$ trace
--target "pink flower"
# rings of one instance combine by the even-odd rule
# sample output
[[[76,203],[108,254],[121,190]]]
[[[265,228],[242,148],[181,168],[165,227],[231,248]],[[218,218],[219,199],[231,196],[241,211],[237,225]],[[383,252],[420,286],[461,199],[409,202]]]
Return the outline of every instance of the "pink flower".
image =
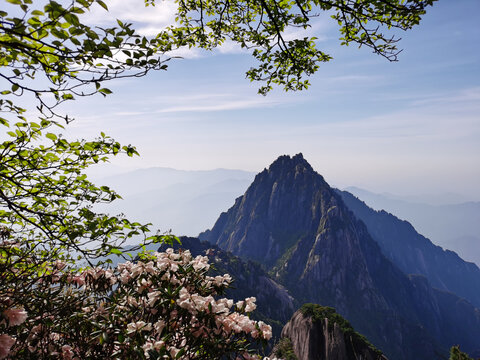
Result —
[[[173,346],[168,349],[170,353],[170,355],[174,358],[176,358],[177,354],[181,350]]]
[[[255,305],[256,298],[254,297],[250,297],[245,299],[246,304],[245,308],[245,312],[251,312],[255,310],[256,308],[256,303]]]
[[[75,275],[69,279],[71,282],[71,283],[75,284],[80,287],[84,285],[85,285],[85,276],[82,274],[78,274],[76,275]]]
[[[4,334],[3,334],[1,335],[0,336],[0,359],[2,359],[6,358],[11,348],[15,342],[15,339],[14,339],[8,335]]]
[[[62,359],[67,360],[72,360],[74,356],[74,354],[72,350],[72,347],[68,345],[63,345],[62,348],[62,355],[61,353]]]
[[[22,308],[11,308],[4,311],[4,314],[8,319],[9,326],[14,326],[22,324],[26,319],[27,317],[27,312]]]
[[[208,263],[208,257],[206,257],[198,255],[193,261],[192,264],[193,268],[197,271],[202,270],[208,270],[210,266]]]
[[[164,329],[166,324],[165,321],[161,320],[157,321],[154,325],[154,327],[158,334],[161,334],[163,330]]]
[[[127,325],[127,333],[130,334],[139,331],[148,331],[152,330],[152,326],[150,323],[146,323],[143,321],[137,321],[139,322],[134,322]]]
[[[127,270],[123,270],[120,275],[120,281],[124,284],[128,283],[128,282],[131,278],[131,277],[128,271]]]
[[[271,326],[268,325],[261,321],[260,322],[259,320],[258,325],[262,333],[263,338],[269,341],[272,336],[272,330]]]
[[[244,301],[238,301],[235,305],[238,311],[239,309],[240,311],[243,310],[245,303]]]
[[[59,270],[61,270],[66,267],[66,262],[61,260],[58,260],[54,262],[54,266]]]

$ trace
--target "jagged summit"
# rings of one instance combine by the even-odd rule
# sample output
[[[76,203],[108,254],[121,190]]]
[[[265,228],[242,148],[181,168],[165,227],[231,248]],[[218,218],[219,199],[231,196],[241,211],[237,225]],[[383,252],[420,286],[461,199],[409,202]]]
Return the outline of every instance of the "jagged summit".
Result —
[[[314,171],[310,164],[304,158],[302,153],[299,153],[293,156],[287,155],[282,155],[277,158],[270,166],[268,171],[274,171],[280,168],[286,169],[295,167],[299,165],[302,166],[311,171]]]
[[[301,153],[292,157],[285,155],[281,156],[271,164],[269,168],[259,173],[244,195],[237,199],[233,207],[226,213],[222,213],[212,230],[200,234],[200,238],[211,242],[238,255],[261,262],[270,267],[276,264],[280,256],[297,242],[300,231],[315,232],[321,217],[327,210],[327,203],[321,199],[328,199],[329,207],[336,207],[335,203],[339,197],[303,157]]]
[[[307,173],[318,176],[323,180],[322,176],[316,172],[314,170],[307,160],[305,160],[302,153],[299,153],[291,157],[292,156],[287,155],[282,155],[277,158],[272,164],[257,176],[267,174],[271,177],[281,177],[283,174],[291,172],[296,173]]]

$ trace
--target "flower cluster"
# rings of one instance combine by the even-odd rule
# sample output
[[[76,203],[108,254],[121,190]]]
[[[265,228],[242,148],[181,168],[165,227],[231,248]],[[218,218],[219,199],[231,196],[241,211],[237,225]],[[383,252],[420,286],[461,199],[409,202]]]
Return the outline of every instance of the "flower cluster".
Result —
[[[19,358],[44,357],[74,360],[87,358],[172,359],[198,359],[211,358],[258,359],[248,345],[253,341],[265,342],[272,337],[271,327],[263,322],[251,320],[248,314],[257,308],[253,297],[238,302],[220,297],[233,280],[228,274],[221,276],[206,275],[210,267],[207,256],[193,257],[189,251],[168,251],[142,255],[138,261],[122,263],[113,269],[94,267],[74,273],[61,263],[52,265],[50,291],[58,305],[42,305],[42,312],[28,313],[21,306],[11,306],[3,311],[4,324],[0,331],[0,358],[8,357]]]

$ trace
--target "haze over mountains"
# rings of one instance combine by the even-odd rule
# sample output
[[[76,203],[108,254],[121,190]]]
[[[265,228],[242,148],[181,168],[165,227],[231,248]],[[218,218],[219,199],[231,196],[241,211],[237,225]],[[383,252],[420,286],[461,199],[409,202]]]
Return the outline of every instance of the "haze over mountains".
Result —
[[[364,201],[369,206],[376,210],[384,210],[411,223],[417,231],[431,240],[436,244],[456,252],[464,259],[480,264],[480,201],[469,201],[462,196],[453,194],[446,194],[445,196],[401,197],[389,194],[378,194],[362,189],[349,186],[346,190]]]
[[[220,213],[232,205],[235,198],[243,193],[250,184],[254,177],[254,173],[238,170],[219,169],[207,171],[187,171],[168,168],[151,168],[133,171],[105,178],[98,179],[97,182],[112,187],[124,198],[100,209],[114,213],[124,213],[130,218],[143,222],[149,222],[162,231],[172,230],[173,234],[195,236],[213,224]]]
[[[477,264],[466,262],[455,253],[449,250],[444,250],[417,232],[410,223],[399,219],[393,215],[384,211],[376,211],[370,208],[362,201],[346,191],[337,191],[346,205],[367,227],[370,234],[380,246],[384,255],[399,267],[405,274],[419,274],[425,276],[431,284],[436,288],[452,292],[465,298],[480,309],[480,270]]]
[[[172,230],[173,234],[195,236],[213,225],[219,214],[229,208],[237,197],[243,194],[253,180],[256,173],[239,170],[220,169],[205,171],[189,171],[166,168],[147,168],[104,178],[95,178],[97,183],[110,186],[119,192],[124,199],[113,203],[103,209],[113,213],[126,213],[130,218],[145,222],[149,222],[162,231]],[[369,206],[377,210],[386,210],[401,219],[409,221],[419,233],[425,236],[435,244],[456,252],[464,259],[480,264],[480,202],[467,201],[463,196],[451,194],[417,197],[402,197],[390,194],[378,194],[354,187],[344,189],[358,197]]]
[[[188,222],[190,215],[202,219],[194,225],[198,227],[214,216],[213,227],[199,235],[205,244],[194,238],[183,238],[182,246],[197,254],[207,251],[218,270],[229,272],[236,279],[233,299],[256,295],[259,299],[259,318],[273,324],[277,334],[296,308],[306,302],[332,306],[391,360],[430,359],[443,359],[447,357],[449,347],[460,344],[464,351],[476,354],[480,349],[480,269],[475,264],[466,262],[453,252],[443,249],[421,235],[408,223],[384,211],[375,211],[350,193],[333,189],[300,154],[293,157],[281,156],[251,181],[252,174],[240,171],[218,170],[208,172],[187,172],[170,169],[150,169],[108,179],[109,183],[127,195],[122,207],[134,207],[140,220],[158,223],[155,217],[163,214],[169,221]],[[326,339],[332,334],[329,329],[308,326]],[[234,201],[228,201],[235,192],[245,192]],[[128,191],[133,183],[140,192]],[[294,342],[298,346],[303,340],[297,338]]]

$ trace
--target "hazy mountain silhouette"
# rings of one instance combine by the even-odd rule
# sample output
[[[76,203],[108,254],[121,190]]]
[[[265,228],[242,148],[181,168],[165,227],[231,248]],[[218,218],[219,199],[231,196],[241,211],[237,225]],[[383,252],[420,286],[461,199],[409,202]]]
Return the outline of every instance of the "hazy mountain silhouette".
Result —
[[[401,220],[388,212],[373,210],[355,196],[345,191],[338,191],[345,203],[351,211],[352,210],[356,217],[365,223],[369,232],[381,247],[383,253],[406,274],[420,274],[426,276],[433,287],[452,292],[468,300],[477,307],[480,307],[480,270],[476,264],[463,261],[455,252],[447,250],[435,245],[428,239],[416,232],[412,225],[406,221]]]
[[[401,197],[389,194],[378,194],[355,187],[349,187],[345,190],[358,197],[375,210],[384,210],[411,223],[417,231],[433,241],[437,245],[456,251],[461,257],[480,266],[480,202],[467,201],[459,196],[451,195],[443,198]],[[430,200],[430,203],[424,202]]]
[[[154,228],[163,231],[171,230],[178,235],[196,235],[215,220],[220,212],[232,205],[235,198],[244,192],[253,179],[254,174],[246,171],[221,169],[206,171],[188,171],[165,168],[149,168],[125,173],[97,180],[98,184],[107,185],[116,190],[124,198],[113,203],[97,209],[114,213],[124,213],[130,218],[138,221],[152,223]]]

